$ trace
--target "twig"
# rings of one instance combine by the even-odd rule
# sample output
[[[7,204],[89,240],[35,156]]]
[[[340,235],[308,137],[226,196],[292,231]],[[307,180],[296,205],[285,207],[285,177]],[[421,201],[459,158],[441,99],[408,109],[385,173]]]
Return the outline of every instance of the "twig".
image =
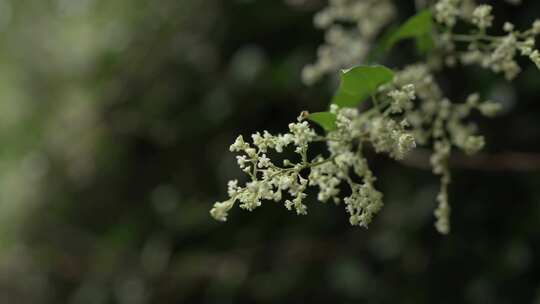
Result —
[[[478,154],[470,156],[462,154],[455,154],[451,156],[450,161],[451,167],[484,171],[504,171],[529,172],[540,171],[540,154],[515,152],[506,152],[502,153],[489,155],[487,154]],[[401,161],[404,165],[422,169],[429,169],[431,168],[429,160],[430,156],[430,151],[423,149],[417,149],[411,152],[406,158]]]

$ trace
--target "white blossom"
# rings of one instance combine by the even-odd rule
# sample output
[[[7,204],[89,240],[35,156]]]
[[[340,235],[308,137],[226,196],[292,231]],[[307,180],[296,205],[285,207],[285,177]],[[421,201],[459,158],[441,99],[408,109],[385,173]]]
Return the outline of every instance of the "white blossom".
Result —
[[[479,111],[485,116],[489,117],[493,117],[502,110],[501,104],[493,102],[487,101],[478,106]]]
[[[534,50],[529,56],[530,59],[534,62],[536,66],[540,69],[540,52],[538,50]]]
[[[508,32],[512,32],[514,30],[514,26],[513,24],[509,22],[505,22],[503,26],[504,31]]]
[[[473,12],[473,16],[472,20],[473,24],[477,25],[481,30],[484,30],[490,27],[491,27],[493,21],[493,17],[491,13],[492,11],[492,6],[484,4],[485,5],[478,5]]]
[[[536,35],[539,35],[540,33],[540,19],[536,19],[533,23],[532,29],[532,33]]]
[[[226,201],[222,202],[216,202],[210,212],[211,215],[217,220],[225,222],[227,219],[228,212],[233,206],[235,201],[229,200]]]
[[[412,101],[416,98],[415,93],[414,85],[410,84],[404,86],[399,90],[393,90],[388,93],[388,96],[392,98],[392,101],[390,109],[391,113],[396,114],[401,113],[406,110],[410,110],[413,106]]]
[[[438,205],[434,212],[436,219],[435,228],[442,234],[448,234],[450,231],[450,214],[451,210],[448,201],[448,197],[446,192],[440,192],[437,197]]]
[[[447,26],[452,27],[455,25],[458,16],[460,12],[459,8],[460,0],[441,0],[436,3],[434,7],[435,11],[435,19],[439,22],[444,24]]]

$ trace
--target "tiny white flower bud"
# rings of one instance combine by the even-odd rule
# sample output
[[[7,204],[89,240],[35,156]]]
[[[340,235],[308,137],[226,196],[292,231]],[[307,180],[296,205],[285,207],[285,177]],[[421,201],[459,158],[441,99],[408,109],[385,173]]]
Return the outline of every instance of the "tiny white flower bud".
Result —
[[[514,30],[514,26],[513,24],[509,22],[505,22],[503,26],[504,31],[508,32],[512,32]]]
[[[529,56],[530,59],[534,62],[536,66],[540,69],[540,52],[538,50],[534,50]]]
[[[492,11],[492,6],[484,4],[485,5],[481,5],[477,6],[473,12],[473,15],[472,22],[476,25],[482,30],[484,30],[492,26],[493,17],[491,13]]]
[[[536,35],[540,34],[540,19],[536,19],[533,23],[532,30],[533,34]]]

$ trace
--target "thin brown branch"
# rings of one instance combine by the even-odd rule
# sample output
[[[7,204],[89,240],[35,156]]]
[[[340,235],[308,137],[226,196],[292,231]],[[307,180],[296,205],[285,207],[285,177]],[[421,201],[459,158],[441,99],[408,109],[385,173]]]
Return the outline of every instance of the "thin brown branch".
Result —
[[[450,167],[484,171],[502,171],[529,172],[540,171],[540,154],[515,152],[506,152],[497,154],[478,154],[469,156],[462,154],[453,154],[450,159]],[[422,169],[430,169],[430,151],[423,149],[417,149],[408,155],[405,159],[401,161],[404,165]]]

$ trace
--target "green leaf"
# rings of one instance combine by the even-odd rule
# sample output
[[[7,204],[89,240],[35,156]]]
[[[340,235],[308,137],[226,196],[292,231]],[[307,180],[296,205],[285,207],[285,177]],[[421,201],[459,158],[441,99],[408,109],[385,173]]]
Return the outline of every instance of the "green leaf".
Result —
[[[428,37],[432,31],[433,27],[433,19],[431,11],[428,9],[426,9],[421,11],[409,19],[393,33],[389,39],[387,40],[385,49],[388,51],[398,42],[405,39],[413,38],[417,38],[417,43],[423,47],[426,45],[426,37]]]
[[[426,34],[416,38],[416,43],[417,51],[421,54],[425,54],[427,53],[434,48],[435,43],[433,40],[432,36],[428,34]]]
[[[337,128],[336,123],[336,115],[332,113],[328,112],[316,112],[318,113],[313,113],[308,115],[307,118],[308,119],[320,125],[327,132],[335,130]]]
[[[378,40],[374,47],[371,50],[367,57],[368,62],[380,62],[381,58],[384,56],[387,51],[387,46],[389,43],[389,41],[392,37],[396,31],[398,27],[397,25],[393,25],[384,31],[384,32]]]
[[[368,97],[376,93],[379,86],[392,81],[394,76],[393,71],[383,66],[377,65],[372,66],[360,66],[347,70],[342,70],[341,82],[337,92],[332,101],[332,103],[342,107],[355,107],[357,106]]]

